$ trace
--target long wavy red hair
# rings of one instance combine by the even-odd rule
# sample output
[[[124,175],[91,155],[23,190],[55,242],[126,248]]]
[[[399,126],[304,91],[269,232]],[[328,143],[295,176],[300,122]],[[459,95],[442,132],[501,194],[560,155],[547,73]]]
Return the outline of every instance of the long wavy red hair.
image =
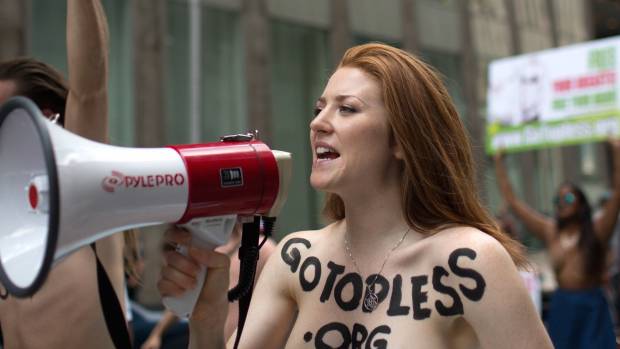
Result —
[[[435,233],[449,226],[469,226],[474,227],[492,236],[504,246],[518,266],[527,265],[522,245],[502,232],[490,213],[482,204],[477,191],[473,158],[469,138],[453,103],[438,73],[430,66],[408,52],[384,44],[372,43],[353,47],[346,51],[338,67],[355,67],[371,75],[379,82],[384,102],[389,114],[389,122],[395,142],[402,147],[404,154],[402,184],[402,205],[408,224],[414,229],[426,234]],[[338,220],[345,218],[345,208],[342,199],[335,194],[327,193],[324,213],[329,219]]]

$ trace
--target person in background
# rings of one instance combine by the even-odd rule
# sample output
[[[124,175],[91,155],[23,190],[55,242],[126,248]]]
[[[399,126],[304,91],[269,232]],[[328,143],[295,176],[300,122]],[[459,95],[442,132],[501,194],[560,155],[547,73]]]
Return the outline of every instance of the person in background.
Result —
[[[108,29],[105,15],[100,0],[67,0],[67,31],[68,85],[59,73],[45,63],[29,58],[20,58],[0,63],[0,104],[12,96],[21,95],[32,99],[45,116],[74,133],[97,142],[107,142],[108,135]],[[6,348],[47,348],[74,348],[105,349],[112,348],[113,344],[108,332],[100,304],[97,277],[96,258],[91,247],[83,247],[55,264],[41,289],[31,298],[21,299],[10,296],[0,301],[0,320]],[[117,234],[96,242],[97,254],[109,277],[120,303],[124,307],[123,235]]]
[[[608,265],[605,280],[606,278],[607,293],[610,305],[610,309],[612,316],[616,337],[620,337],[620,224],[616,223],[610,242],[610,249],[608,253]],[[599,199],[597,206],[598,207],[594,217],[597,217],[604,212],[604,208],[612,196],[612,192],[606,191]]]
[[[559,287],[554,293],[548,313],[547,324],[549,332],[556,349],[570,348],[574,349],[589,348],[609,349],[617,347],[608,304],[602,288],[606,273],[607,252],[620,207],[620,140],[609,140],[613,155],[613,194],[599,215],[594,218],[591,207],[583,191],[576,185],[567,182],[560,186],[554,200],[556,210],[555,217],[548,217],[538,212],[516,197],[511,186],[503,161],[503,156],[501,152],[495,156],[495,167],[500,191],[511,209],[530,231],[543,241],[550,254]]]

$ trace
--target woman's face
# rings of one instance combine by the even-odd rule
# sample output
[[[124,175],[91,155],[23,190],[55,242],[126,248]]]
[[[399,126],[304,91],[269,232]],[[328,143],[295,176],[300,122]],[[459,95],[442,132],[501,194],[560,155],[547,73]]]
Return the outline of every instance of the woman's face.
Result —
[[[554,199],[554,203],[556,210],[557,215],[561,218],[567,218],[573,216],[577,211],[578,205],[577,198],[571,187],[564,186],[559,189],[557,196]]]
[[[374,78],[358,68],[344,67],[337,70],[330,78],[321,97],[316,102],[315,117],[310,124],[310,138],[313,155],[312,173],[310,179],[312,186],[318,189],[340,194],[348,190],[356,190],[373,188],[377,189],[397,175],[395,169],[400,152],[391,140],[388,113],[383,102],[379,84]]]

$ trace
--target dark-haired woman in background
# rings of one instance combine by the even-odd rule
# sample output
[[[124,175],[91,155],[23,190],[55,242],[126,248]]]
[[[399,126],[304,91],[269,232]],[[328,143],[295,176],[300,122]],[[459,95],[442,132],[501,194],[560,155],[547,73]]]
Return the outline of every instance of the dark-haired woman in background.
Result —
[[[566,183],[561,185],[554,200],[555,208],[555,217],[548,217],[538,212],[516,197],[511,186],[500,153],[495,157],[495,165],[498,182],[502,194],[512,210],[522,221],[530,231],[543,241],[549,252],[559,286],[552,299],[547,322],[548,329],[554,345],[557,349],[570,348],[617,348],[609,309],[602,288],[604,277],[607,252],[620,207],[620,141],[614,140],[609,142],[613,151],[614,170],[613,183],[613,195],[607,202],[602,212],[594,218],[591,207],[582,190],[574,184]]]

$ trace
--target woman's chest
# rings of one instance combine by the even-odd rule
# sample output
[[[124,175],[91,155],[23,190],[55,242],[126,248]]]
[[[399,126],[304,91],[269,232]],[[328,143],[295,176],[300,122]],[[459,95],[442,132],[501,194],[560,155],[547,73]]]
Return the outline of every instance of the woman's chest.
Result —
[[[372,274],[366,277],[341,265],[333,262],[327,264],[326,271],[319,271],[319,262],[312,271],[300,266],[294,286],[298,309],[298,316],[293,330],[289,338],[289,347],[328,348],[468,348],[472,346],[455,346],[456,339],[465,336],[470,344],[475,336],[469,326],[455,326],[465,315],[465,302],[478,299],[484,292],[483,280],[463,277],[462,284],[454,284],[446,279],[452,271],[448,268],[438,267],[426,271],[391,270],[381,274]]]
[[[301,251],[294,248],[301,248],[292,242],[284,246],[281,257],[288,266],[288,287],[297,306],[298,315],[286,347],[331,348],[408,348],[412,347],[429,348],[468,348],[468,346],[456,346],[452,344],[459,335],[476,339],[470,326],[455,326],[464,322],[466,304],[480,301],[485,295],[486,281],[471,263],[477,258],[475,252],[467,247],[446,251],[434,251],[433,257],[423,249],[394,254],[382,268],[382,263],[372,264],[352,263],[345,254],[335,252],[330,248]]]
[[[576,261],[578,265],[582,263],[583,253],[579,250],[578,241],[578,235],[576,234],[571,235],[559,234],[549,246],[549,253],[551,260],[556,272],[558,272],[570,265],[573,268]]]
[[[434,314],[425,319],[415,319],[409,314],[389,314],[387,309],[376,308],[377,313],[370,314],[359,311],[347,313],[335,311],[331,308],[324,308],[316,306],[313,310],[300,310],[299,315],[289,336],[287,344],[287,348],[430,348],[475,348],[477,341],[476,337],[471,327],[458,325],[465,320],[460,317],[444,317]]]

